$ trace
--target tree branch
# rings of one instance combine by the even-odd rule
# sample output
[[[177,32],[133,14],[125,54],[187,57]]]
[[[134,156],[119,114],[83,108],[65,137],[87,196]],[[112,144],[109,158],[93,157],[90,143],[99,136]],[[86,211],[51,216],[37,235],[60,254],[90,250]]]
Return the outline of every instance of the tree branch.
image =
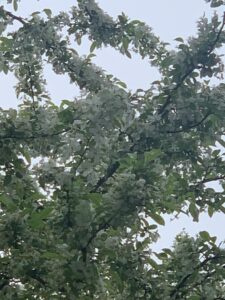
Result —
[[[2,5],[0,8],[6,15],[12,19],[17,21],[24,25],[28,24],[27,23],[22,17],[14,15],[14,14],[9,11],[4,10]]]
[[[0,290],[2,290],[5,286],[9,285],[10,281],[11,278],[7,275],[3,273],[0,273]]]
[[[173,299],[179,299],[177,298],[179,290],[183,287],[184,287],[188,279],[192,276],[194,272],[200,269],[205,266],[208,262],[213,261],[218,259],[223,258],[225,257],[224,255],[220,255],[218,254],[212,257],[208,257],[204,260],[198,265],[194,268],[192,273],[189,273],[181,279],[181,280],[176,286],[170,293],[170,297],[176,297]]]
[[[198,182],[194,185],[192,187],[198,188],[200,186],[206,183],[208,183],[214,181],[223,180],[225,179],[225,175],[220,175],[222,176],[218,176],[210,178],[204,178],[202,181]]]
[[[177,133],[184,132],[199,126],[200,125],[212,114],[209,111],[200,121],[194,124],[190,124],[192,125],[176,130],[172,131],[169,130],[165,132],[167,133]]]
[[[196,67],[194,65],[187,73],[182,76],[179,82],[172,90],[169,95],[168,95],[166,100],[162,107],[158,110],[158,115],[163,115],[164,112],[167,107],[171,102],[172,97],[172,93],[176,91],[183,83],[188,76],[194,71]]]
[[[194,63],[193,66],[182,76],[180,80],[177,84],[172,90],[169,95],[168,95],[166,100],[162,107],[158,110],[158,114],[161,115],[163,115],[167,107],[171,102],[172,97],[172,93],[176,91],[183,83],[188,76],[197,68],[200,69]],[[225,23],[225,14],[223,18],[222,24],[214,41],[211,45],[211,46],[207,52],[207,55],[209,55],[214,49],[216,45],[219,40],[221,34],[223,30]]]
[[[41,138],[48,138],[62,134],[67,132],[71,130],[71,127],[68,127],[63,130],[49,134],[50,133],[45,133],[36,135],[26,136],[18,136],[11,134],[13,135],[5,135],[1,136],[0,134],[0,140],[9,139],[26,140],[31,140]]]
[[[91,193],[95,193],[106,181],[114,175],[118,168],[119,168],[120,164],[118,161],[116,161],[111,165],[109,166],[107,170],[105,175],[99,179],[96,185],[91,191]]]
[[[95,238],[100,231],[109,228],[111,220],[112,221],[117,215],[120,210],[121,209],[117,210],[116,211],[109,219],[104,222],[99,224],[98,227],[92,234],[88,240],[85,246],[81,249],[83,258],[83,261],[86,262],[87,258],[87,250],[89,246]]]

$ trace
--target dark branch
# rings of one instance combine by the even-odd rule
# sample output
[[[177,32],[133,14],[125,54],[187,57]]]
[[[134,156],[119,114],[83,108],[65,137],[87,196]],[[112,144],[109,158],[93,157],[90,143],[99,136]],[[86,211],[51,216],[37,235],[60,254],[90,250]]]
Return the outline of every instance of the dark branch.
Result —
[[[17,21],[24,25],[25,25],[27,24],[25,20],[21,17],[17,16],[10,12],[3,9],[3,7],[1,7],[1,11],[2,9],[4,13],[12,19]]]
[[[25,140],[31,140],[41,138],[48,138],[56,136],[67,132],[71,130],[71,127],[69,127],[65,129],[57,132],[50,133],[46,133],[34,135],[26,136],[19,136],[11,134],[7,135],[0,136],[0,140],[6,139],[10,139]]]
[[[193,66],[182,76],[180,80],[177,84],[172,90],[169,95],[168,95],[166,100],[162,107],[158,110],[158,114],[162,116],[165,111],[165,110],[167,107],[171,102],[172,97],[172,93],[179,89],[179,88],[183,83],[188,76],[197,68],[199,69],[199,66],[197,66],[193,64]],[[225,23],[225,18],[223,18],[223,20],[222,24],[214,41],[211,45],[211,46],[207,52],[207,55],[209,55],[214,49],[216,45],[219,40],[221,34],[223,30]]]
[[[0,273],[0,290],[2,290],[5,286],[9,285],[10,281],[11,278],[7,275],[3,273]]]
[[[183,288],[186,284],[186,283],[190,277],[194,274],[195,271],[199,270],[205,266],[208,262],[213,261],[218,259],[223,258],[225,257],[224,255],[220,255],[218,254],[212,257],[208,257],[204,260],[198,265],[194,268],[192,273],[189,273],[185,276],[182,279],[171,292],[170,295],[170,297],[175,297],[175,299],[177,299],[177,295],[181,288]]]
[[[223,180],[225,179],[225,175],[221,176],[217,176],[212,178],[207,178],[200,182],[202,184],[214,181]]]
[[[117,161],[115,162],[111,165],[108,168],[105,175],[99,179],[96,185],[91,191],[91,193],[95,193],[104,183],[106,183],[107,180],[113,176],[118,169],[120,165],[121,164]]]
[[[169,95],[168,95],[166,100],[162,107],[158,110],[158,114],[161,115],[162,115],[167,107],[171,102],[172,97],[172,93],[179,89],[179,88],[183,83],[188,76],[195,70],[195,66],[193,66],[187,73],[183,75],[183,76],[177,84],[172,90]]]
[[[210,115],[212,113],[208,113],[198,122],[182,128],[177,130],[171,131],[169,130],[165,132],[167,133],[177,133],[184,132],[197,127],[203,123]]]
[[[89,246],[95,238],[97,235],[101,230],[105,230],[110,227],[110,224],[113,219],[117,216],[120,210],[120,208],[118,211],[114,212],[114,214],[113,215],[109,217],[109,219],[99,224],[97,229],[93,231],[92,235],[91,235],[86,244],[81,250],[82,251],[83,261],[86,262],[87,258],[87,250]]]

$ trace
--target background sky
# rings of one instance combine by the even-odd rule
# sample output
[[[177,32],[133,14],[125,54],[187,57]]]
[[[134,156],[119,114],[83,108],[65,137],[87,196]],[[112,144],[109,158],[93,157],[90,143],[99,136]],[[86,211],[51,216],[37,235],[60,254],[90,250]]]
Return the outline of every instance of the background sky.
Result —
[[[98,2],[103,9],[110,15],[114,17],[123,12],[132,19],[138,19],[146,22],[163,41],[171,43],[172,48],[177,44],[174,40],[177,36],[185,39],[196,34],[196,26],[198,19],[204,15],[209,17],[215,12],[202,0],[159,0],[155,1],[147,0],[99,0]],[[107,71],[127,83],[128,88],[132,90],[139,88],[148,88],[150,82],[158,79],[158,74],[156,70],[150,66],[147,60],[142,60],[137,54],[132,54],[132,59],[123,56],[111,48],[105,48],[96,52],[97,56],[93,61]],[[161,238],[153,249],[158,250],[161,248],[171,246],[175,236],[184,229],[191,235],[193,235],[202,230],[207,230],[212,235],[218,236],[218,242],[222,241],[225,237],[222,229],[225,228],[225,216],[222,214],[216,214],[211,218],[204,214],[200,216],[200,223],[194,223],[191,219],[181,215],[178,219],[171,221],[171,216],[166,216],[166,226],[161,226],[159,231]],[[50,93],[53,101],[59,104],[62,99],[73,99],[79,92],[77,87],[69,84],[69,80],[67,76],[61,76],[53,74],[50,65],[45,68],[45,76],[47,80]],[[15,14],[25,17],[35,11],[40,11],[45,8],[49,8],[55,13],[62,11],[68,11],[71,6],[76,5],[76,1],[72,0],[21,0],[18,11]],[[7,75],[0,74],[0,84],[1,90],[0,107],[4,108],[15,107],[19,104],[14,92],[15,78],[11,75]],[[89,53],[89,43],[85,40],[80,47],[76,46],[76,50],[81,54],[85,54]],[[11,5],[7,5],[5,0],[0,0],[0,4],[5,6],[8,10],[12,9]],[[219,12],[222,20],[222,11]]]

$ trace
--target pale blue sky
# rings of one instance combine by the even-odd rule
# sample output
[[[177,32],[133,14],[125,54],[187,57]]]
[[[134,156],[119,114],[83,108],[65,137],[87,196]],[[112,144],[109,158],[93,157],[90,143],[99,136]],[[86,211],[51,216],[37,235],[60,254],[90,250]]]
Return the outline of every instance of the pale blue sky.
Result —
[[[103,9],[111,15],[115,17],[123,11],[127,15],[132,19],[139,19],[146,22],[163,41],[171,43],[175,45],[174,38],[181,36],[184,38],[196,34],[196,22],[204,13],[208,16],[212,15],[213,11],[203,0],[157,0],[153,1],[149,0],[99,0],[98,2]],[[138,55],[132,54],[133,58],[131,60],[121,55],[117,52],[109,48],[106,48],[101,51],[97,51],[98,55],[94,62],[99,65],[109,73],[111,73],[127,83],[128,87],[133,90],[140,88],[147,88],[149,83],[157,79],[157,72],[150,66],[146,60],[142,60]],[[184,227],[192,236],[201,230],[207,230],[213,235],[217,235],[219,240],[224,240],[224,234],[221,228],[225,228],[225,216],[222,214],[218,214],[210,218],[205,215],[202,215],[199,223],[193,223],[190,218],[183,216],[178,220],[171,222],[167,219],[166,226],[160,228],[160,233],[162,237],[155,248],[167,247],[171,245],[175,235],[179,233]],[[58,76],[53,74],[50,67],[46,67],[46,77],[53,101],[59,103],[61,99],[71,99],[78,94],[78,89],[73,85],[69,85],[69,79],[65,76]],[[57,13],[58,11],[67,10],[77,2],[73,0],[42,0],[38,1],[34,0],[22,0],[17,14],[25,17],[34,11],[38,11],[47,8],[51,8],[53,12]],[[15,84],[15,79],[9,75],[0,75],[1,85],[1,99],[0,104],[2,108],[15,107],[18,103],[12,88]],[[86,54],[89,50],[89,46],[87,42],[77,49],[79,53]],[[5,4],[7,0],[0,0],[0,4]],[[10,4],[6,7],[10,10]]]

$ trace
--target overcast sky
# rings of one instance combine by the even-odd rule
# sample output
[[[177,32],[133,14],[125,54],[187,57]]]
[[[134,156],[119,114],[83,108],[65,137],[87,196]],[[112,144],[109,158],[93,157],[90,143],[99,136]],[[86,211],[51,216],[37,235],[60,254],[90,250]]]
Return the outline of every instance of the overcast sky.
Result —
[[[202,0],[159,0],[155,1],[145,0],[99,0],[98,2],[103,9],[109,14],[114,17],[123,12],[132,19],[138,19],[146,22],[153,30],[156,35],[160,36],[161,40],[168,42],[175,46],[175,38],[180,36],[186,38],[196,34],[196,21],[205,14],[207,16],[213,15],[213,10]],[[140,88],[147,88],[150,82],[157,80],[158,73],[150,66],[146,60],[142,60],[138,55],[132,54],[132,60],[109,48],[105,48],[97,52],[98,55],[94,62],[99,65],[109,73],[114,75],[127,83],[128,87],[133,90]],[[208,230],[210,234],[217,235],[219,241],[224,240],[224,234],[221,228],[225,228],[225,216],[222,214],[215,214],[212,219],[202,214],[199,223],[193,223],[191,219],[183,216],[178,220],[171,222],[168,216],[166,226],[160,228],[161,239],[158,243],[155,249],[170,246],[175,236],[184,228],[189,234],[193,235],[202,230]],[[72,99],[77,95],[79,91],[74,85],[70,85],[68,77],[62,76],[54,75],[50,67],[46,67],[46,77],[52,100],[59,104],[61,99]],[[35,11],[40,11],[45,8],[49,8],[55,13],[63,10],[67,11],[71,6],[77,3],[73,0],[42,0],[38,1],[34,0],[21,0],[17,14],[21,16],[26,16]],[[1,95],[0,106],[4,108],[15,107],[19,104],[15,96],[13,87],[16,82],[12,75],[5,76],[0,74],[1,90]],[[87,42],[75,49],[80,53],[84,54],[89,52],[89,46]],[[2,4],[10,10],[12,5],[6,5],[7,0],[0,0],[0,4]],[[222,10],[220,13],[222,19]]]

